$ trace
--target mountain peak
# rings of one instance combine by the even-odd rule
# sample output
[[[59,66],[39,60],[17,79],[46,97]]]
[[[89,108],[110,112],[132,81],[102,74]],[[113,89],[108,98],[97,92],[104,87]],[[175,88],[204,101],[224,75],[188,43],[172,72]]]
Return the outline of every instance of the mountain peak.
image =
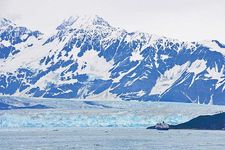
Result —
[[[217,40],[212,40],[212,42],[214,42],[221,48],[225,48],[225,45],[220,42]]]
[[[78,16],[72,16],[67,19],[64,20],[62,24],[60,24],[57,28],[57,30],[59,30],[67,28],[85,27],[90,26],[101,26],[110,27],[109,23],[102,18],[97,15],[90,16],[86,15],[80,15]]]
[[[0,28],[3,28],[1,27],[12,25],[12,26],[15,25],[11,20],[4,18],[0,18]]]

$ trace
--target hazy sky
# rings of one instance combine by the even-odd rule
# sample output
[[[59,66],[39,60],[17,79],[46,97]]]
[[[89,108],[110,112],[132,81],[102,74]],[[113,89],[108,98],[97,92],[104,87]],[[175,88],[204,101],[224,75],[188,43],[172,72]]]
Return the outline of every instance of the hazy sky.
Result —
[[[217,39],[225,43],[225,0],[0,0],[0,16],[11,19],[16,23],[20,25],[24,25],[32,29],[37,29],[45,33],[52,32],[60,22],[70,16],[82,14],[87,14],[85,15],[94,14],[99,15],[109,22],[112,26],[124,28],[129,31],[136,31],[136,30],[150,33],[157,34],[189,41]]]

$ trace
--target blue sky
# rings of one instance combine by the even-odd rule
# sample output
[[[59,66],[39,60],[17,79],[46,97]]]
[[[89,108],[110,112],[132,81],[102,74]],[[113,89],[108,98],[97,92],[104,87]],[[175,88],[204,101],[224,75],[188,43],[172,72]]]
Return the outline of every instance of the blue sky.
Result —
[[[27,26],[32,29],[37,29],[45,33],[51,33],[60,22],[70,16],[82,14],[91,15],[95,14],[101,16],[113,26],[123,28],[129,31],[141,31],[180,39],[186,41],[195,41],[215,39],[219,40],[225,43],[225,8],[224,10],[225,0],[56,0],[0,0],[0,16],[8,18],[12,20],[18,24]]]

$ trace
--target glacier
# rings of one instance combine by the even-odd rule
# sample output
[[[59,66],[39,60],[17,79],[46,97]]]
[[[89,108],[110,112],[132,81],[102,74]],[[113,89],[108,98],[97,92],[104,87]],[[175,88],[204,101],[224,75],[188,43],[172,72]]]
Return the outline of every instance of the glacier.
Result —
[[[151,102],[129,101],[129,102],[120,100],[116,101],[100,100],[85,100],[63,99],[29,98],[7,97],[0,97],[0,108],[2,104],[9,106],[4,110],[0,110],[0,129],[9,128],[36,128],[81,127],[90,127],[94,128],[103,127],[118,127],[116,128],[126,127],[145,128],[149,126],[154,125],[159,122],[165,121],[165,122],[173,125],[185,122],[197,116],[207,114],[213,114],[225,111],[225,107],[223,106],[210,105],[177,103],[163,102]]]
[[[64,20],[61,24],[57,26],[54,32],[50,35],[19,26],[9,20],[4,18],[0,19],[0,95],[5,96],[12,96],[38,98],[86,99],[93,100],[108,100],[117,99],[128,101],[132,100],[147,101],[182,102],[188,103],[225,105],[225,45],[216,40],[192,42],[186,42],[162,36],[140,32],[129,32],[124,29],[112,26],[101,17],[95,15],[93,16],[75,16]]]

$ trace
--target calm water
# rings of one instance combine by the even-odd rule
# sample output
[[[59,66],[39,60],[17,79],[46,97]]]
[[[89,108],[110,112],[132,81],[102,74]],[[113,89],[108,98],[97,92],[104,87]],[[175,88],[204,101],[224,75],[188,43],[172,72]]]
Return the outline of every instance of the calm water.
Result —
[[[67,150],[74,149],[78,150],[87,149],[97,149],[101,150],[103,149],[112,150],[110,149],[119,150],[134,150],[138,149],[143,150],[180,150],[184,149],[191,150],[201,149],[203,150],[207,149],[224,150],[225,146],[225,131],[208,131],[186,130],[172,130],[166,131],[148,130],[141,128],[61,128],[47,129],[43,128],[39,129],[28,129],[25,128],[21,129],[0,129],[0,144],[1,150],[15,149],[22,150],[30,150],[34,149],[43,150]]]

